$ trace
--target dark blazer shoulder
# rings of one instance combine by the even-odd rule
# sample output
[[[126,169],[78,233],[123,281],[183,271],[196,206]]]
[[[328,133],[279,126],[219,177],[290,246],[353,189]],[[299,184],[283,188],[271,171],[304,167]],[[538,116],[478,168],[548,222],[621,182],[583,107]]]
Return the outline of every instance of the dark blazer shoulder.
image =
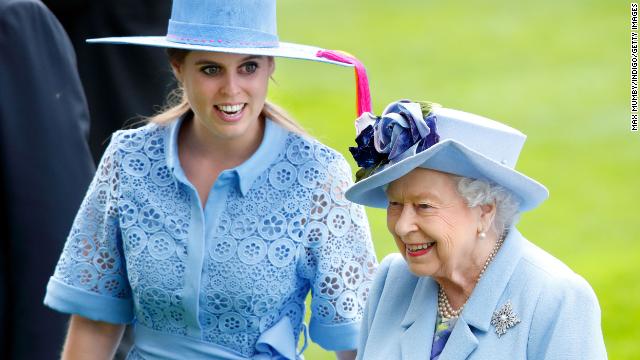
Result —
[[[33,0],[0,0],[0,22],[9,24],[14,23],[12,18],[17,15],[36,17],[49,17],[54,18],[53,14],[50,11],[41,1]]]

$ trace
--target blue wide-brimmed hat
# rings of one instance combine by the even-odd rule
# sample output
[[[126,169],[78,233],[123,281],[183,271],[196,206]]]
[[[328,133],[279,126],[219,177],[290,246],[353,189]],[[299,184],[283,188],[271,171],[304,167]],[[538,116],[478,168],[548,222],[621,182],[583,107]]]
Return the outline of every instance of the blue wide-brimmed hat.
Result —
[[[87,39],[89,43],[123,44],[152,46],[159,47],[241,54],[269,56],[309,60],[351,67],[355,67],[357,86],[357,111],[358,115],[371,108],[367,76],[364,66],[352,55],[341,51],[329,50],[313,46],[281,42],[277,34],[276,13],[276,0],[174,0],[166,36],[134,36]]]
[[[426,168],[475,179],[483,179],[502,186],[520,199],[520,211],[532,210],[548,197],[548,190],[540,183],[514,169],[526,137],[523,133],[502,123],[480,116],[465,112],[441,107],[436,104],[411,102],[406,99],[390,104],[379,117],[364,112],[356,121],[358,136],[356,140],[358,146],[349,148],[360,167],[356,177],[357,182],[346,191],[346,198],[351,201],[371,207],[386,208],[388,203],[385,192],[385,186],[416,168]]]
[[[89,43],[104,43],[142,45],[183,49],[284,57],[310,60],[350,66],[342,62],[317,55],[323,49],[311,46],[280,42],[277,34],[276,17],[276,0],[174,0],[166,36],[135,36],[88,39]]]

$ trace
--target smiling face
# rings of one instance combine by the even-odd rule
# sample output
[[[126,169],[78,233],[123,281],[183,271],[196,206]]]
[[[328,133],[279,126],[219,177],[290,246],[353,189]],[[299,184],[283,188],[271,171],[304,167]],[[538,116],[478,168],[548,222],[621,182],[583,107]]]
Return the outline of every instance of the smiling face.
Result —
[[[457,272],[470,270],[474,271],[485,256],[485,244],[478,240],[478,232],[483,230],[485,209],[479,206],[470,208],[457,190],[457,183],[452,175],[433,170],[418,168],[390,183],[386,193],[389,203],[387,211],[387,224],[400,252],[407,262],[411,271],[418,276],[428,276],[450,278]]]
[[[269,78],[274,70],[274,61],[271,57],[198,51],[190,51],[181,62],[172,61],[171,65],[177,78],[181,83],[194,114],[194,123],[196,127],[203,127],[215,138],[222,140],[238,140],[255,138],[255,133],[260,131],[258,120],[266,99]]]

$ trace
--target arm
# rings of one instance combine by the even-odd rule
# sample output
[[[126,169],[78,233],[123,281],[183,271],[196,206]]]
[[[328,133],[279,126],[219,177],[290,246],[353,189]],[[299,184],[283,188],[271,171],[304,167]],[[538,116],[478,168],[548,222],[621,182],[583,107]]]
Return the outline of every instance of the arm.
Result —
[[[89,359],[94,359],[98,360],[103,359],[112,359],[115,353],[116,348],[123,334],[125,326],[122,324],[112,324],[105,322],[91,320],[78,315],[72,315],[62,355],[62,360]]]
[[[357,345],[363,310],[377,263],[365,212],[361,206],[349,203],[344,197],[344,191],[351,183],[349,167],[345,160],[337,154],[332,153],[324,164],[326,168],[319,170],[326,172],[321,191],[316,192],[311,214],[321,214],[307,224],[308,239],[302,239],[307,247],[307,255],[314,260],[308,262],[316,265],[309,273],[312,286],[312,311],[309,329],[311,339],[325,349],[336,352],[338,359],[352,359]]]
[[[355,360],[356,358],[356,354],[357,354],[356,350],[346,350],[344,351],[336,351],[336,356],[338,360]]]

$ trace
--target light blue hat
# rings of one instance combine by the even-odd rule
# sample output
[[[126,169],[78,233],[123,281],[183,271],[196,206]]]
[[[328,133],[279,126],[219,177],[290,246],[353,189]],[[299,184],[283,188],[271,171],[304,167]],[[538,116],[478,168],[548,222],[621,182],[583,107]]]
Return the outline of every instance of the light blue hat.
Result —
[[[358,147],[349,148],[361,169],[357,175],[357,182],[346,191],[346,198],[350,201],[372,207],[387,208],[385,186],[416,168],[427,168],[470,178],[487,180],[502,186],[518,197],[520,201],[520,211],[532,210],[548,197],[548,190],[540,183],[515,170],[515,166],[526,137],[523,133],[504,124],[473,114],[441,107],[435,104],[414,102],[403,100],[389,104],[380,118],[366,112],[356,120],[356,125],[359,134],[356,140]]]
[[[354,65],[322,56],[323,49],[311,46],[280,42],[277,34],[276,17],[276,0],[174,0],[166,36],[136,36],[89,39],[88,43],[103,43],[140,45],[231,53],[284,57],[317,61],[346,66]]]

